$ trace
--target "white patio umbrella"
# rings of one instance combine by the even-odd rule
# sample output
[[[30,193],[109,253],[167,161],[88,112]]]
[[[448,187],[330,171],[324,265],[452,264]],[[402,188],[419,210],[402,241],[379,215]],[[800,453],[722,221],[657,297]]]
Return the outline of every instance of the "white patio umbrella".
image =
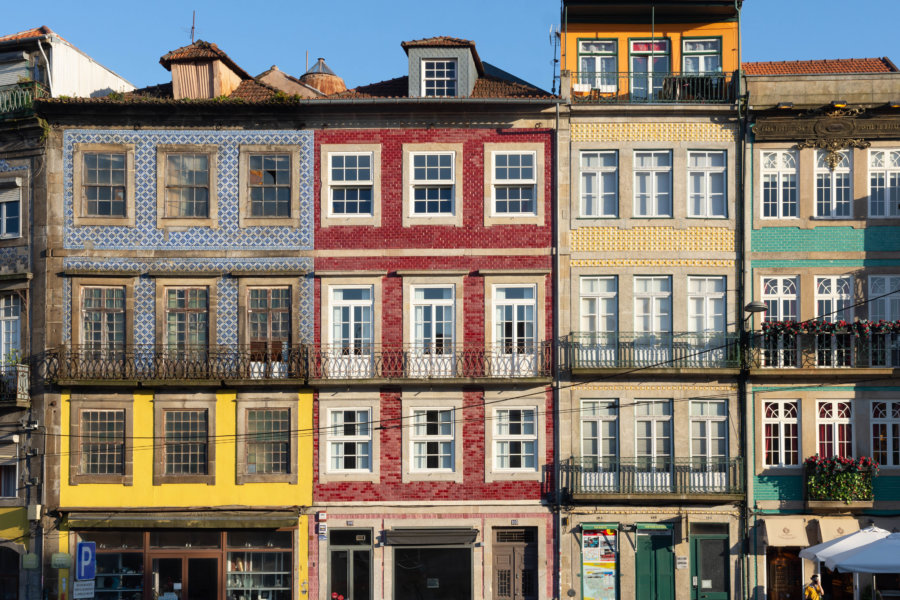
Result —
[[[799,552],[799,557],[810,560],[823,562],[833,557],[862,547],[889,536],[891,532],[872,525],[864,529],[856,531],[823,543],[805,548]]]
[[[833,556],[825,561],[828,568],[842,572],[865,573],[900,573],[900,533],[894,533],[866,545],[844,553]]]

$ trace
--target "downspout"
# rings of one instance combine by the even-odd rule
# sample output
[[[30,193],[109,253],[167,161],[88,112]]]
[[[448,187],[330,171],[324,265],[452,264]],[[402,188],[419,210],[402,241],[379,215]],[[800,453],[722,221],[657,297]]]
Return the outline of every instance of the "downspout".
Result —
[[[37,39],[37,44],[43,58],[46,66],[47,80],[47,84],[50,92],[50,96],[54,97],[53,87],[52,72],[51,65],[47,56],[45,53],[41,42],[43,38]],[[51,53],[52,51],[52,42],[51,44]]]
[[[554,418],[553,436],[554,452],[555,502],[554,508],[556,515],[554,549],[557,567],[555,597],[561,600],[562,596],[562,531],[561,492],[562,478],[560,472],[560,438],[559,407],[560,371],[557,359],[558,355],[557,341],[559,340],[559,283],[561,279],[559,269],[559,229],[558,224],[559,184],[553,186],[552,196],[555,200],[552,221],[552,234],[554,242],[554,250],[552,254],[554,278],[553,285],[553,310],[554,326],[553,330],[554,338],[551,347],[553,352],[554,376],[553,380]],[[559,143],[560,107],[558,102],[555,108],[555,133],[554,163],[553,173],[558,176],[560,162],[559,157]]]

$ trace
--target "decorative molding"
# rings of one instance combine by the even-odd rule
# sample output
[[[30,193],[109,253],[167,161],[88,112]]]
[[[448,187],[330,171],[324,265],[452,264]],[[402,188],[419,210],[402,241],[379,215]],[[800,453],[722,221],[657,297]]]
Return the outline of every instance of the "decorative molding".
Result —
[[[775,141],[857,139],[863,140],[894,139],[900,137],[900,117],[872,117],[858,118],[854,116],[825,116],[805,117],[777,116],[758,118],[753,128],[754,137],[757,142]]]
[[[686,229],[677,229],[672,226],[637,226],[632,228],[606,227],[582,227],[571,231],[571,252],[632,252],[637,251],[660,252],[735,252],[735,231],[728,227],[690,227]]]
[[[0,172],[7,172],[24,170],[28,170],[28,166],[12,166],[7,160],[0,159]]]
[[[616,391],[620,390],[657,391],[677,391],[681,390],[698,391],[719,391],[730,392],[735,391],[739,388],[736,384],[732,385],[652,385],[630,384],[620,384],[614,385],[580,385],[572,386],[571,390],[578,391]]]
[[[826,139],[821,138],[817,139],[810,139],[797,143],[798,149],[811,148],[826,150],[825,161],[831,171],[833,171],[840,161],[840,151],[844,149],[852,147],[862,149],[870,147],[870,142],[857,138],[852,139],[844,138]]]
[[[686,122],[675,123],[671,122],[580,122],[571,124],[571,134],[573,142],[735,142],[737,138],[738,126],[730,123]]]
[[[645,266],[660,267],[735,267],[735,261],[731,259],[575,259],[570,261],[570,266],[575,267],[641,267]]]

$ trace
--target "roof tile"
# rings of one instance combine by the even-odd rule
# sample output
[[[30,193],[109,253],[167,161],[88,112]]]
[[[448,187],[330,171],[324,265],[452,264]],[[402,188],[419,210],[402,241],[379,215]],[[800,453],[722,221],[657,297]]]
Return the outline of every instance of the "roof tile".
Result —
[[[743,63],[743,68],[747,75],[786,75],[819,74],[868,73],[898,72],[897,68],[886,56],[882,58],[837,59],[790,61],[752,62]]]
[[[402,42],[401,47],[405,49],[411,47],[475,47],[475,41],[447,36],[439,36],[435,37],[427,38]]]
[[[44,35],[55,34],[48,26],[40,26],[42,27],[35,28],[9,35],[4,36],[0,36],[0,42],[3,42],[17,40],[21,40],[40,37]]]
[[[251,76],[242,69],[223,51],[216,44],[200,40],[197,41],[187,46],[182,47],[169,52],[160,58],[160,64],[169,71],[172,62],[192,61],[204,59],[216,59],[220,60],[231,68],[243,79],[251,79]]]

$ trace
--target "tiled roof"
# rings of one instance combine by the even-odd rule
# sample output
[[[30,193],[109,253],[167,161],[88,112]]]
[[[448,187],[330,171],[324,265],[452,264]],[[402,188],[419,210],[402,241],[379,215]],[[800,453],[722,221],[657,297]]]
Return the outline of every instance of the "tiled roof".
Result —
[[[523,98],[552,98],[555,97],[535,87],[521,83],[509,81],[498,78],[486,76],[487,77],[479,77],[475,84],[471,97],[482,99],[493,98],[500,99]],[[347,91],[325,97],[325,99],[365,99],[388,98],[408,98],[408,77],[404,76],[389,80],[357,87]]]
[[[474,41],[447,36],[436,36],[438,37],[425,38],[417,40],[405,41],[401,43],[401,47],[405,49],[412,47],[466,47],[475,48]]]
[[[40,37],[44,35],[49,35],[54,33],[49,27],[45,26],[31,29],[17,33],[0,37],[0,42],[3,42],[17,40],[21,40]]]
[[[252,79],[248,79],[241,82],[237,88],[228,97],[232,99],[239,99],[251,102],[264,102],[269,100],[275,96],[276,92],[274,88]]]
[[[173,98],[173,90],[171,81],[170,82],[160,84],[137,89],[136,89],[123,95],[123,99],[148,98]]]
[[[897,68],[886,56],[882,58],[840,59],[758,62],[747,62],[742,65],[746,75],[786,75],[819,74],[870,73],[899,72]]]
[[[160,64],[170,71],[171,62],[192,61],[206,59],[216,59],[220,60],[231,68],[243,79],[251,79],[251,76],[238,66],[225,52],[218,48],[216,44],[199,40],[191,44],[169,52],[160,58]]]

